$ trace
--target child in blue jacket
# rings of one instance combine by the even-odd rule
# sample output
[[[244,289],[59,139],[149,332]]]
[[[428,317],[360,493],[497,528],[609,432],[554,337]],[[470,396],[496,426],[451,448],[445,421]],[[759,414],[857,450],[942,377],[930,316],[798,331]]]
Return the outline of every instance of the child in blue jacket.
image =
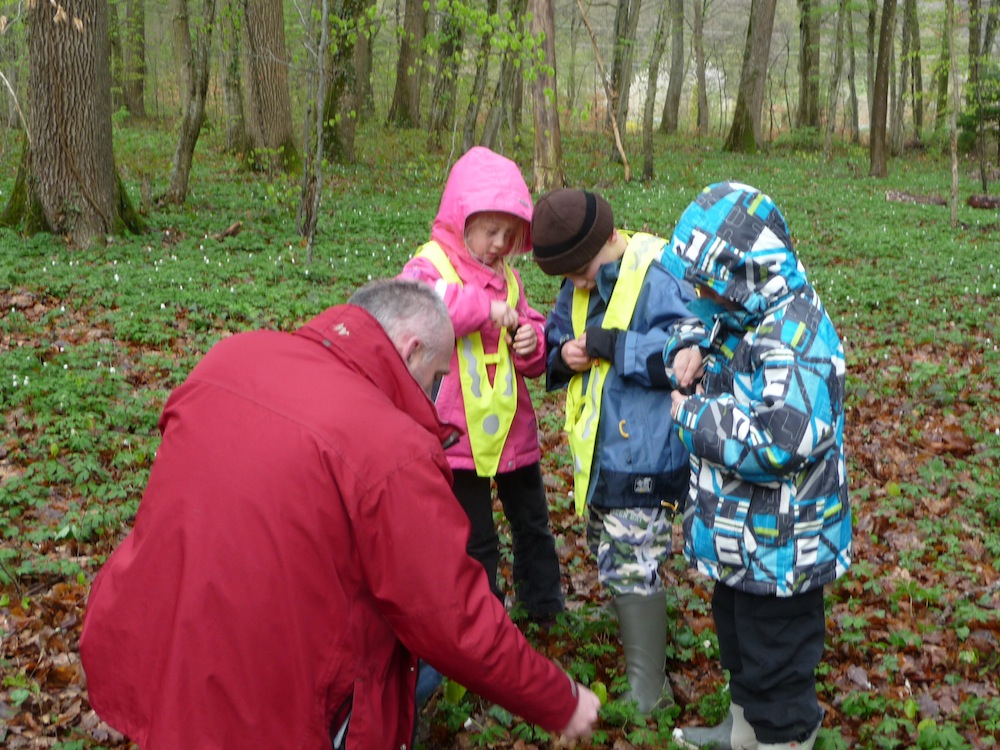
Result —
[[[794,251],[785,219],[770,198],[755,188],[733,182],[710,185],[686,209],[661,260],[673,273],[693,284],[700,295],[693,307],[700,320],[678,327],[665,348],[665,363],[673,370],[696,374],[678,358],[694,344],[703,349],[702,378],[694,395],[672,394],[674,429],[691,454],[691,485],[683,520],[686,556],[697,569],[715,581],[712,603],[722,666],[730,672],[731,712],[724,723],[714,728],[685,728],[678,738],[685,746],[782,750],[813,748],[823,713],[817,701],[815,671],[823,652],[825,636],[824,587],[848,570],[852,553],[851,514],[843,446],[844,430],[845,361],[842,342]]]
[[[619,622],[631,698],[644,713],[673,704],[672,689],[665,673],[666,601],[659,569],[672,551],[672,520],[687,491],[690,458],[671,426],[669,381],[661,354],[676,322],[691,316],[686,305],[694,297],[686,283],[668,273],[658,260],[667,241],[649,234],[628,234],[615,228],[611,206],[601,196],[581,190],[559,189],[543,195],[536,204],[532,223],[533,255],[543,273],[566,277],[546,326],[548,390],[567,387],[567,426],[574,463],[574,489],[578,514],[588,510],[588,544],[597,558],[599,581],[610,592]]]

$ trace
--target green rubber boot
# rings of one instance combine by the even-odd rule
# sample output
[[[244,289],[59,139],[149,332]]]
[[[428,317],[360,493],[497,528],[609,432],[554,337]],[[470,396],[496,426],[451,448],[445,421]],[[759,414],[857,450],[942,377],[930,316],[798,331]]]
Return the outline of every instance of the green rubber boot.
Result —
[[[758,744],[753,727],[745,720],[743,707],[731,702],[729,714],[722,723],[714,727],[694,727],[674,730],[674,738],[677,743],[692,750],[759,750],[767,746]]]
[[[636,701],[640,713],[647,714],[656,709],[668,708],[674,704],[673,692],[665,673],[666,625],[666,594],[664,590],[648,596],[632,594],[619,596],[614,599],[614,607],[617,615],[626,664],[626,671],[631,693],[625,698]]]

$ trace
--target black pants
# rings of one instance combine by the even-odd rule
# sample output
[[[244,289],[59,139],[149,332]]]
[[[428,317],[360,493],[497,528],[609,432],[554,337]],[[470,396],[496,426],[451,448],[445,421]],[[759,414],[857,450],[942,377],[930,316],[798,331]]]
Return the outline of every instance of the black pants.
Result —
[[[498,495],[511,529],[513,560],[513,575],[517,599],[531,617],[540,619],[564,610],[559,560],[556,553],[554,538],[550,530],[547,502],[539,462],[517,470],[498,474],[495,479]],[[497,583],[499,560],[499,541],[492,510],[491,479],[477,476],[474,470],[454,470],[454,493],[468,516],[472,527],[467,549],[469,555],[484,565],[493,593],[503,602],[504,596]]]
[[[730,689],[733,702],[743,707],[746,719],[754,728],[758,741],[765,743],[781,743],[805,739],[817,726],[824,715],[817,701],[815,672],[823,653],[826,630],[823,589],[785,598],[747,594],[717,582],[712,599],[713,614],[720,647],[721,663],[730,673]]]

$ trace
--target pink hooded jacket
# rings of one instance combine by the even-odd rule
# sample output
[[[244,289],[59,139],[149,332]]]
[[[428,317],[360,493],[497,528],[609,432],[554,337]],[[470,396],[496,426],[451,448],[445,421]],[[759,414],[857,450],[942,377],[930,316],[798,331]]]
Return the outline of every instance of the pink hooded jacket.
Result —
[[[530,225],[532,214],[531,196],[518,166],[512,161],[483,147],[473,147],[457,161],[450,172],[430,237],[441,246],[464,284],[445,284],[434,265],[423,257],[414,257],[405,266],[400,277],[422,280],[436,286],[448,307],[457,338],[480,330],[485,353],[494,353],[498,350],[500,332],[488,319],[492,300],[507,300],[507,286],[504,274],[496,274],[470,255],[464,240],[464,230],[467,219],[476,212],[497,211],[517,216]],[[527,358],[512,354],[517,380],[517,411],[501,456],[498,471],[504,473],[538,462],[540,457],[536,417],[524,377],[536,378],[545,371],[544,316],[529,306],[519,274],[515,270],[519,291],[517,307],[520,325],[532,325],[536,331],[539,346]],[[446,452],[452,469],[475,469],[469,438],[456,354],[452,356],[450,372],[442,383],[436,404],[442,420],[462,427],[462,438]],[[528,253],[532,249],[530,235],[521,251]],[[492,383],[495,368],[490,366],[489,375]]]

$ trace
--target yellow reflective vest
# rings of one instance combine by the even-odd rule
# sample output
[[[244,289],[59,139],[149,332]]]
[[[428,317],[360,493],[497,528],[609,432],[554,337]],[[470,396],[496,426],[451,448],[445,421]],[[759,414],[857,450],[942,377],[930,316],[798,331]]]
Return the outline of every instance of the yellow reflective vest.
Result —
[[[478,476],[491,477],[497,474],[501,454],[515,416],[517,405],[517,382],[507,342],[506,329],[501,331],[497,353],[485,354],[480,332],[474,331],[457,340],[457,355],[468,434],[476,470]],[[417,254],[431,262],[445,282],[462,285],[462,281],[442,248],[432,240],[422,246]],[[504,269],[507,288],[507,304],[512,308],[516,308],[519,296],[519,287],[513,270],[504,262]],[[490,384],[487,365],[495,365],[494,382]]]
[[[612,364],[606,360],[597,359],[589,371],[576,373],[571,379],[568,387],[566,428],[574,462],[574,484],[575,506],[577,514],[582,515],[588,498],[605,380]],[[619,276],[607,306],[601,326],[606,329],[628,330],[647,270],[651,262],[659,257],[663,249],[663,239],[649,234],[637,233],[631,236],[620,231],[629,241],[621,262]],[[575,289],[572,304],[572,321],[574,336],[579,337],[586,330],[587,316],[592,290]]]

